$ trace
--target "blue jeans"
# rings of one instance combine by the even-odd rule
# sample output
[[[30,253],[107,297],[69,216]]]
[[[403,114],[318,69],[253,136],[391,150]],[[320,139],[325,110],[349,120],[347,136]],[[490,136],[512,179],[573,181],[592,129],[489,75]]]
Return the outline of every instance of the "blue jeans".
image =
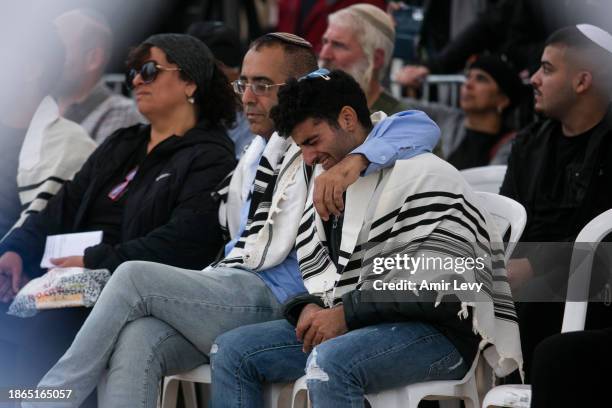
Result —
[[[103,375],[107,374],[107,395],[102,396],[103,405],[110,407],[156,407],[158,385],[162,376],[193,368],[205,361],[215,338],[224,332],[243,325],[278,319],[281,314],[281,306],[260,277],[253,272],[229,268],[208,268],[203,271],[192,271],[154,263],[137,261],[125,263],[116,270],[69,349],[39,383],[39,387],[72,388],[77,398],[70,404],[48,404],[53,408],[77,406],[96,386]],[[24,403],[23,407],[46,407],[41,403]]]
[[[211,350],[212,382],[212,399],[214,408],[229,407],[259,407],[263,406],[262,387],[263,382],[277,383],[294,381],[306,373],[310,399],[314,407],[344,408],[345,407],[364,407],[364,394],[376,392],[421,381],[459,379],[465,375],[472,362],[466,362],[448,339],[431,325],[419,322],[385,323],[355,330],[317,345],[309,355],[302,351],[302,344],[297,340],[294,327],[285,320],[279,320],[237,328],[220,336]]]

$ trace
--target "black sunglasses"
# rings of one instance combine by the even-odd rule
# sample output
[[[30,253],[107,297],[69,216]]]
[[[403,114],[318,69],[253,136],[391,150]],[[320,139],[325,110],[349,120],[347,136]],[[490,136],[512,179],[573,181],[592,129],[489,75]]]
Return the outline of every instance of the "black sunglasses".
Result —
[[[133,68],[129,70],[126,74],[126,85],[129,90],[134,88],[133,82],[136,76],[136,75],[140,74],[142,81],[146,84],[152,83],[157,77],[160,71],[180,71],[182,68],[174,67],[165,67],[156,63],[155,61],[148,61],[141,66],[139,70]]]

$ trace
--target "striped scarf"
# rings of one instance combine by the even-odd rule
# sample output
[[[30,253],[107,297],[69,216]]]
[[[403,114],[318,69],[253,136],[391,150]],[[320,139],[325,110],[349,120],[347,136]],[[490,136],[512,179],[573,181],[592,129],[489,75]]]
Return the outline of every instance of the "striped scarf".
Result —
[[[471,188],[464,182],[455,168],[431,154],[424,154],[407,160],[398,161],[394,167],[361,178],[347,190],[341,241],[337,268],[329,257],[323,225],[312,204],[312,187],[303,215],[296,243],[298,259],[305,285],[310,293],[320,296],[328,307],[340,302],[342,295],[356,289],[373,293],[374,281],[395,282],[408,278],[412,281],[448,282],[457,277],[454,271],[432,268],[420,268],[407,274],[405,270],[391,269],[381,274],[374,273],[373,264],[376,257],[392,257],[405,254],[413,258],[439,258],[450,259],[482,257],[485,267],[464,272],[461,277],[467,282],[482,284],[481,291],[458,291],[453,288],[438,291],[438,304],[445,295],[454,294],[461,300],[462,310],[457,318],[467,318],[468,306],[472,306],[472,323],[474,331],[482,337],[481,349],[490,344],[483,354],[498,375],[503,376],[522,366],[522,361],[517,319],[506,274],[502,240],[490,215],[479,203]],[[418,290],[413,293],[418,297]]]
[[[247,224],[240,238],[232,250],[217,266],[233,267],[261,271],[275,266],[283,262],[293,248],[307,193],[307,178],[300,150],[290,139],[285,139],[274,133],[266,145],[257,169],[251,200]],[[232,180],[227,186],[219,191],[221,199],[221,225],[227,225],[231,233],[231,225],[236,225],[236,221],[231,220],[239,211],[232,211],[230,206],[237,207],[232,201],[239,200],[233,191],[240,188],[240,182]],[[232,179],[236,178],[240,168],[240,163]],[[242,178],[238,175],[237,180]],[[245,155],[249,154],[248,149]]]
[[[23,142],[19,157],[19,166],[16,180],[22,209],[20,217],[10,230],[20,227],[29,215],[42,211],[46,206],[48,202],[61,188],[66,181],[71,180],[96,147],[95,142],[90,138],[82,127],[77,124],[60,117],[57,105],[51,97],[47,96],[42,100],[31,121]]]

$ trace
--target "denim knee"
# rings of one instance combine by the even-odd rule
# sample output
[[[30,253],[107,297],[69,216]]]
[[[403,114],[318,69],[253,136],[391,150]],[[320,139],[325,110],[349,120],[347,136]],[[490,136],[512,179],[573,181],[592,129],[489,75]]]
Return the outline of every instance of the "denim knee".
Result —
[[[306,368],[306,377],[308,386],[323,382],[327,382],[331,380],[336,380],[350,376],[350,372],[349,362],[345,355],[340,353],[327,343],[322,343],[314,348],[308,358]]]
[[[111,280],[118,281],[122,283],[126,283],[138,278],[140,276],[144,275],[148,272],[147,267],[150,263],[145,261],[128,261],[123,263],[116,269],[111,278]]]
[[[155,357],[155,349],[163,341],[177,332],[172,328],[156,331],[151,331],[155,326],[150,323],[155,318],[145,317],[133,321],[127,324],[121,332],[118,339],[110,361],[109,366],[131,364],[136,364],[141,365],[150,363],[150,360]]]
[[[244,336],[238,335],[234,329],[217,337],[211,347],[210,356],[211,367],[215,370],[231,370],[233,373],[237,370],[241,363],[242,355],[244,352],[244,348],[241,341]]]
[[[121,264],[112,275],[105,288],[113,288],[102,292],[123,293],[126,289],[130,290],[135,287],[140,288],[147,282],[155,282],[154,269],[150,267],[151,263],[144,261],[128,261]]]

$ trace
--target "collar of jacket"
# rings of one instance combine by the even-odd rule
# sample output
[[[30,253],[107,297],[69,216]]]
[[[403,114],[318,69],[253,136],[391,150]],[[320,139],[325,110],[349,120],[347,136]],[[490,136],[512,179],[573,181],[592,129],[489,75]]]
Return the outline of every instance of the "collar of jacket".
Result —
[[[209,144],[216,144],[232,153],[234,148],[233,143],[227,135],[225,130],[220,127],[212,127],[204,120],[197,123],[193,128],[188,130],[183,136],[171,136],[160,143],[149,154],[157,156],[163,156],[170,155],[179,150],[196,145]],[[119,136],[125,142],[137,144],[141,143],[150,138],[151,126],[149,125],[140,124],[131,127],[126,133]]]

